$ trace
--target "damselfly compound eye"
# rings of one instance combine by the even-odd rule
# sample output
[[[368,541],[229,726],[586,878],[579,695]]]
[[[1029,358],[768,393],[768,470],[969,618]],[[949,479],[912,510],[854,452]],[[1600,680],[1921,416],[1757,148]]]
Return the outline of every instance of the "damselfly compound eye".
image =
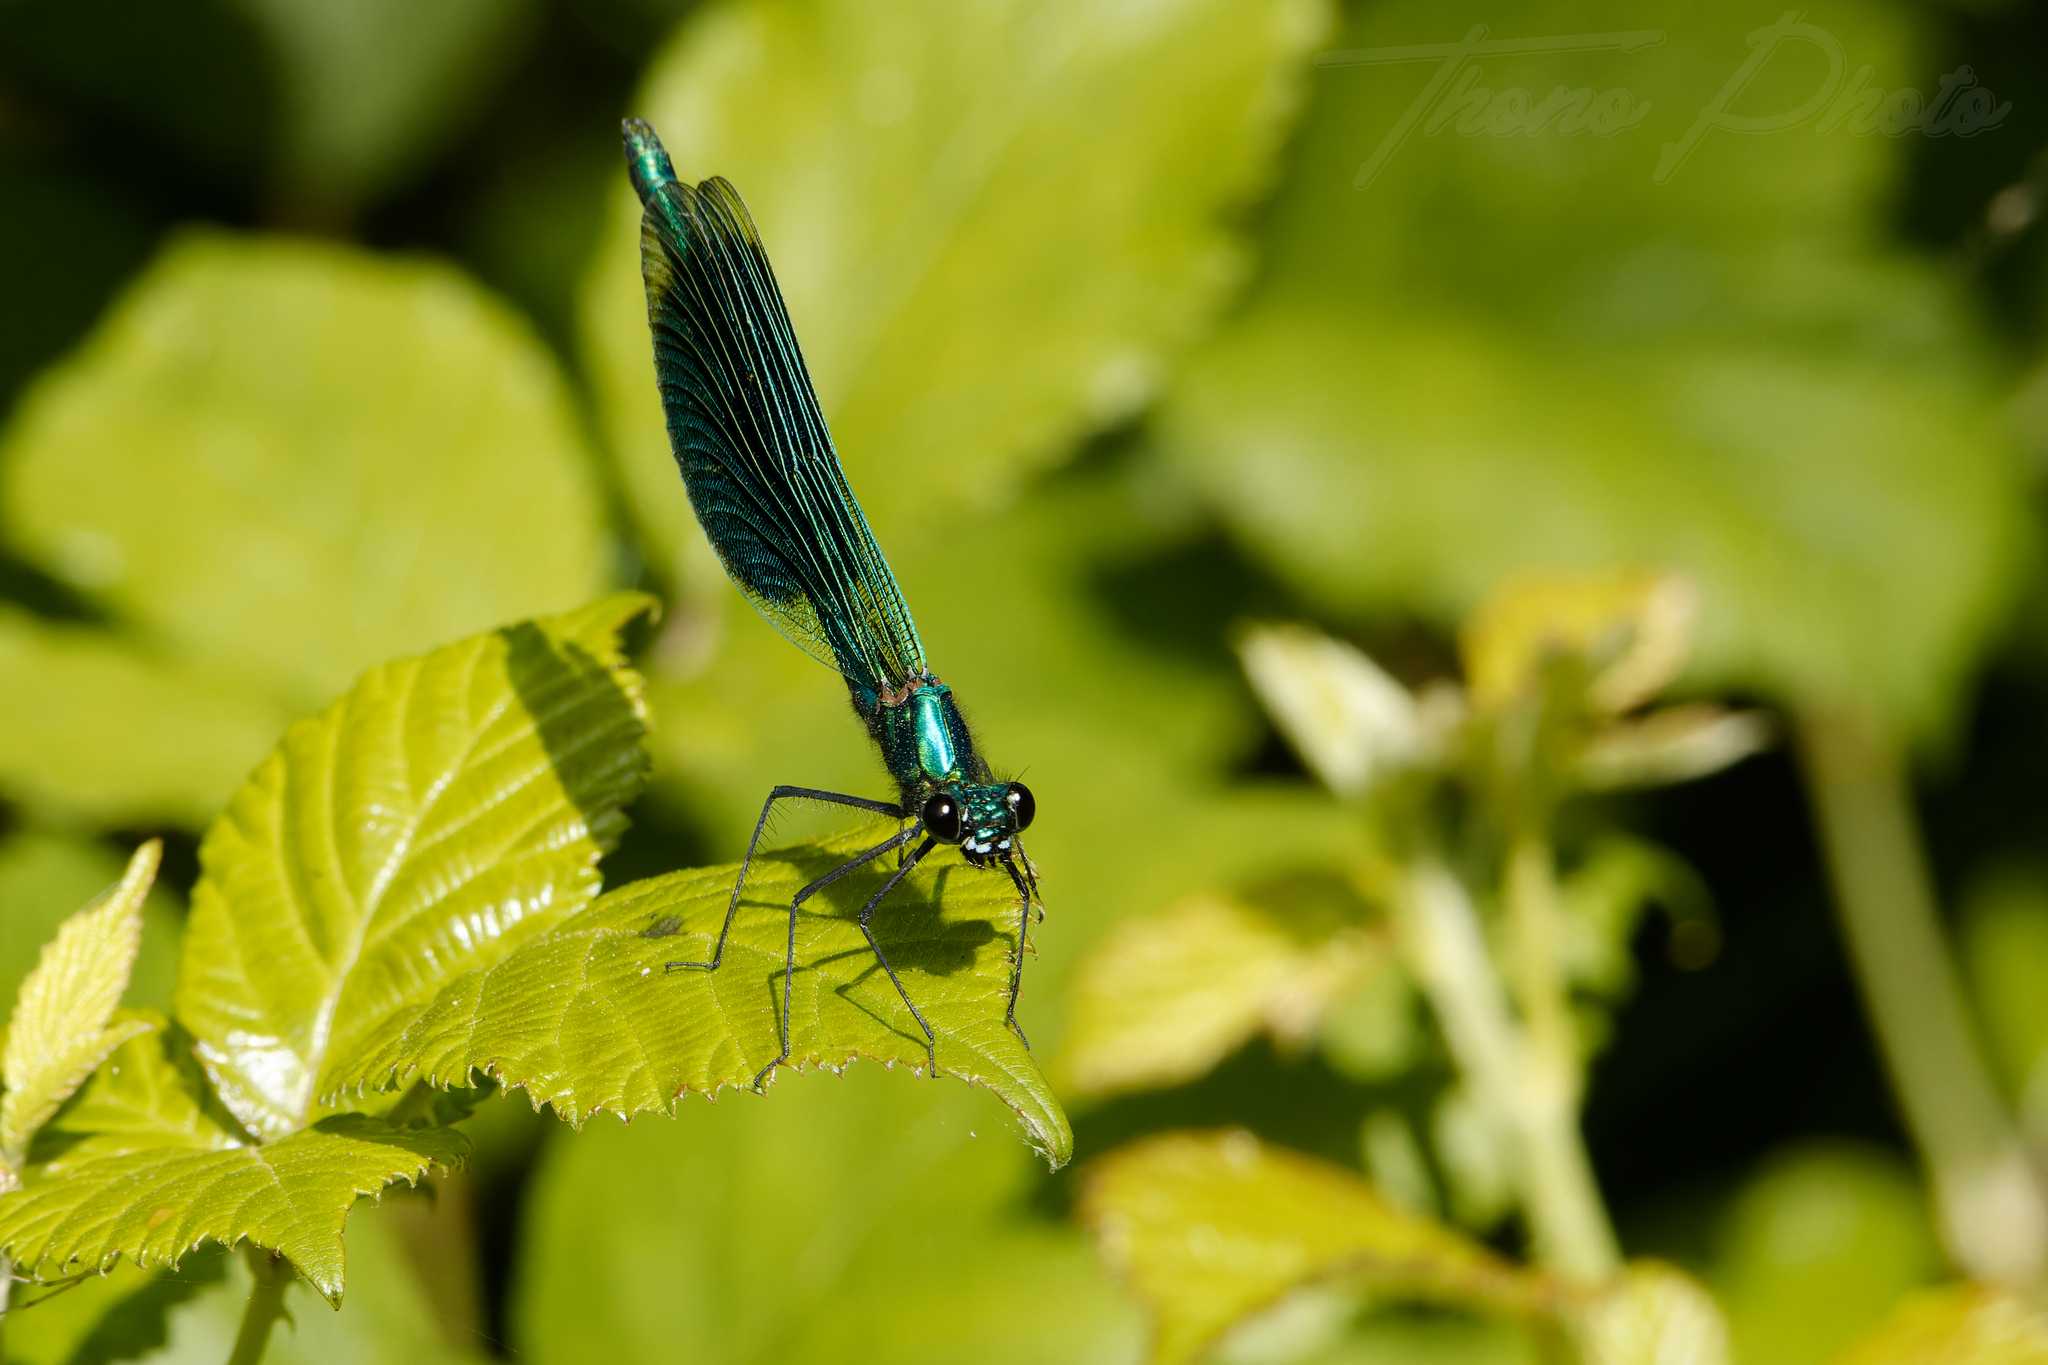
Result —
[[[1035,801],[1029,789],[1021,783],[1012,782],[1007,785],[1004,800],[1014,818],[1014,830],[1021,831],[1029,827],[1035,815]]]
[[[960,807],[951,795],[942,791],[933,793],[925,802],[920,813],[920,817],[927,831],[941,841],[951,843],[959,841],[962,832]]]

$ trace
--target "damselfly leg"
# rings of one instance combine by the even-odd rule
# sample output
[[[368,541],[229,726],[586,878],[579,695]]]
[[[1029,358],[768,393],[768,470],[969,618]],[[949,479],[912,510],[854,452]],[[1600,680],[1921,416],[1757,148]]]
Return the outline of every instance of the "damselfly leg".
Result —
[[[760,1091],[768,1074],[791,1056],[790,1013],[797,919],[802,905],[810,896],[889,852],[909,844],[923,832],[922,823],[914,821],[889,838],[865,850],[799,889],[791,899],[788,914],[782,996],[778,1013],[779,1054],[755,1075],[751,1086]],[[711,958],[704,961],[670,961],[665,970],[718,970],[761,836],[778,800],[810,800],[867,810],[901,820],[905,815],[897,805],[859,796],[782,784],[770,791],[748,845]],[[929,1060],[936,1072],[935,1039],[929,1025],[910,998],[870,930],[869,923],[876,905],[914,868],[935,843],[928,838],[866,902],[858,917],[860,927],[883,970],[925,1035]]]

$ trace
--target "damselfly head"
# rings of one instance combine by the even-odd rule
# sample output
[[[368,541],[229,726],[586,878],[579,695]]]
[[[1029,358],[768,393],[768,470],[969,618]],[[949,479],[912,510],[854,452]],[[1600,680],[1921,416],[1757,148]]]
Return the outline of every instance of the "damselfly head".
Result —
[[[1035,814],[1035,801],[1029,789],[1019,782],[999,784],[949,784],[934,789],[924,802],[919,815],[928,833],[945,843],[958,843],[969,862],[980,867],[1012,855],[1014,836],[1029,826]]]

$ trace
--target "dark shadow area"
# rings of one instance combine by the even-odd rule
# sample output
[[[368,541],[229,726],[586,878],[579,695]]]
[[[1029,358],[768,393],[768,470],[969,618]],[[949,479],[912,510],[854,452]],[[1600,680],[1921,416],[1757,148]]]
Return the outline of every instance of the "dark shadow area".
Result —
[[[1905,138],[1909,170],[1897,190],[1896,210],[1903,235],[1920,247],[1946,253],[1977,276],[1975,294],[1991,317],[2015,337],[2037,345],[2045,335],[2040,304],[2048,284],[2048,235],[2037,207],[2048,188],[2048,107],[2035,95],[2048,62],[2048,31],[2040,6],[1959,6],[1944,12],[1937,47],[1926,63],[1931,77],[1967,73],[1967,87],[1988,90],[2005,109],[1996,124],[1972,134],[1964,151],[1953,138]],[[2024,201],[2031,210],[2023,216],[2014,212]],[[2005,196],[2003,211],[1993,207]]]
[[[0,548],[0,600],[11,606],[59,623],[76,625],[111,624],[111,618],[99,605],[34,564],[4,548]],[[4,399],[4,388],[0,388],[0,399]]]
[[[946,920],[942,911],[947,884],[959,865],[932,867],[942,858],[959,856],[941,846],[876,906],[871,922],[877,941],[898,970],[914,969],[938,976],[950,976],[973,967],[977,950],[998,935],[999,929],[988,920]],[[863,905],[896,872],[891,858],[886,854],[810,898],[799,910],[799,918],[827,918],[853,922]],[[847,861],[809,849],[784,849],[777,854],[794,862],[807,880],[826,875]],[[788,903],[756,899],[750,893],[741,900],[740,915],[767,914],[786,922]],[[864,945],[805,962],[800,930],[797,970],[850,956],[871,955]],[[773,984],[779,998],[779,968]],[[926,881],[925,872],[937,872]]]
[[[170,220],[160,205],[132,191],[125,183],[92,176],[80,163],[83,148],[59,145],[36,148],[12,146],[0,127],[0,246],[0,261],[35,263],[33,268],[12,270],[7,277],[6,325],[0,328],[0,414],[10,413],[29,378],[76,346],[156,247]],[[41,594],[0,562],[0,594],[41,605]]]
[[[279,94],[264,36],[241,8],[220,0],[190,0],[174,5],[132,5],[120,0],[24,0],[8,6],[4,42],[0,42],[0,86],[27,111],[17,122],[28,134],[102,180],[141,190],[175,217],[247,218],[274,150]]]
[[[1681,971],[1670,962],[1662,919],[1649,918],[1638,938],[1639,983],[1616,1020],[1613,1041],[1594,1065],[1585,1125],[1602,1186],[1617,1211],[1659,1197],[1684,1173],[1742,1173],[1784,1142],[1801,1137],[1857,1137],[1898,1148],[1903,1142],[1860,1002],[1848,972],[1798,773],[1789,756],[1780,751],[1749,760],[1716,778],[1663,790],[1638,807],[1650,817],[1643,833],[1677,851],[1712,887],[1723,940],[1718,958],[1701,971]]]
[[[722,847],[707,824],[685,804],[674,800],[659,788],[645,794],[630,808],[630,822],[616,845],[601,862],[606,888],[610,889],[680,868],[708,865],[732,856],[732,850]]]
[[[626,692],[600,660],[574,641],[555,642],[532,622],[521,622],[497,632],[507,645],[507,678],[532,721],[565,794],[582,812],[591,831],[601,844],[616,841],[627,825],[624,811],[606,807],[618,797],[620,787],[648,768],[644,724]]]
[[[1283,587],[1242,555],[1221,532],[1213,529],[1151,554],[1090,564],[1084,583],[1097,609],[1132,640],[1182,660],[1216,668],[1237,668],[1230,644],[1232,628],[1245,620],[1297,616],[1300,610]]]

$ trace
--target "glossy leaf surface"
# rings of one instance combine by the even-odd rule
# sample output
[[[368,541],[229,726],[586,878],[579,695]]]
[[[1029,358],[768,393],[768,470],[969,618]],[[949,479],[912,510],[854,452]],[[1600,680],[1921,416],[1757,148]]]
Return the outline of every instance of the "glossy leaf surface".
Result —
[[[176,1005],[224,1102],[254,1134],[277,1138],[317,1118],[320,1075],[352,1059],[362,1039],[385,1021],[426,1004],[446,982],[534,937],[598,895],[597,861],[625,827],[622,808],[641,788],[646,764],[637,678],[622,664],[617,634],[650,600],[622,593],[567,615],[518,624],[372,670],[328,710],[293,727],[204,839]]]
[[[10,1180],[18,1171],[33,1135],[117,1047],[150,1027],[139,1019],[114,1017],[141,942],[144,902],[154,881],[162,845],[153,840],[137,848],[121,881],[62,925],[23,984],[9,1018],[0,1071],[5,1087],[0,1103],[0,1180]]]
[[[143,1266],[172,1264],[204,1240],[232,1245],[244,1239],[285,1255],[322,1294],[338,1304],[343,1288],[342,1228],[358,1196],[377,1193],[395,1181],[415,1182],[433,1168],[457,1164],[467,1152],[467,1140],[451,1130],[403,1131],[361,1116],[341,1116],[267,1145],[212,1147],[167,1145],[52,1162],[33,1173],[22,1189],[0,1199],[0,1246],[23,1272],[45,1278],[107,1267],[121,1257]]]
[[[673,1111],[679,1095],[745,1086],[778,1052],[775,1008],[780,999],[789,900],[798,889],[894,831],[877,825],[820,845],[757,856],[719,971],[666,972],[665,962],[708,960],[738,870],[737,865],[689,870],[627,884],[486,968],[458,977],[411,1020],[397,1015],[356,1049],[351,1064],[328,1072],[333,1084],[382,1086],[422,1079],[439,1086],[463,1085],[482,1071],[578,1124],[595,1112]],[[1016,1113],[1031,1143],[1056,1167],[1071,1156],[1072,1138],[1064,1113],[1027,1049],[1003,1021],[1018,901],[1008,877],[934,856],[876,911],[875,934],[936,1035],[939,1071],[990,1090]],[[853,917],[892,868],[886,864],[843,879],[806,902],[798,924],[791,1029],[794,1066],[840,1068],[860,1059],[920,1069],[928,1063],[923,1035],[875,962]]]

